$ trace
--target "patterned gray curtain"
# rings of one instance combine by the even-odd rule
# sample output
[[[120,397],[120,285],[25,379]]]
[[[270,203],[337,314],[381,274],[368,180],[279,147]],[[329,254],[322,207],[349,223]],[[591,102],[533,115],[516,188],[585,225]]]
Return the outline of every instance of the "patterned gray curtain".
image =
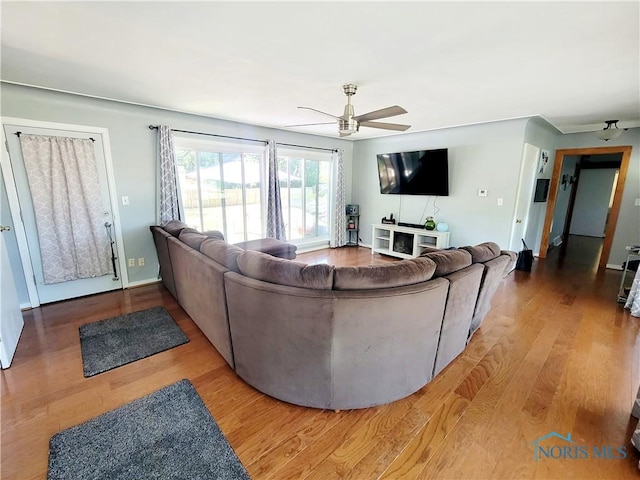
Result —
[[[330,241],[330,247],[334,248],[343,246],[347,243],[346,234],[346,213],[345,186],[343,153],[343,149],[339,149],[332,154],[332,167],[334,171],[334,198],[335,198],[333,215],[334,219],[333,224],[333,229]]]
[[[89,139],[22,134],[20,138],[24,162],[32,197],[42,261],[44,284],[51,284],[78,279],[98,277],[111,274],[109,243],[104,223],[105,210],[102,203],[100,182],[95,157],[93,142]]]
[[[281,200],[278,173],[277,154],[275,141],[269,140],[267,145],[268,149],[268,181],[267,204],[267,237],[282,240],[286,240],[285,228],[282,210],[282,204]]]
[[[171,220],[181,220],[179,204],[179,194],[177,180],[175,153],[171,129],[167,126],[158,126],[158,139],[159,183],[158,187],[159,193],[159,198],[158,221],[159,225],[163,225]]]

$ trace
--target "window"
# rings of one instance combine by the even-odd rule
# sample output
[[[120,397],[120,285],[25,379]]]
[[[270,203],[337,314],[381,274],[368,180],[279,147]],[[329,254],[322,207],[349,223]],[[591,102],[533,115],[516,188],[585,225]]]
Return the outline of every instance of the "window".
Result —
[[[264,163],[264,148],[260,146],[237,144],[225,144],[221,142],[197,140],[189,138],[175,137],[176,158],[178,170],[178,179],[185,223],[200,231],[217,230],[222,231],[227,242],[234,243],[263,237],[263,203],[261,197],[262,171]]]
[[[315,241],[324,241],[329,239],[331,157],[329,154],[278,149],[278,164],[283,215],[287,238],[295,243],[305,243]]]
[[[263,145],[200,139],[174,136],[179,187],[185,223],[199,231],[220,230],[228,242],[233,243],[265,237],[267,169],[266,153]],[[278,173],[287,241],[300,244],[328,241],[331,193],[331,153],[278,148]]]

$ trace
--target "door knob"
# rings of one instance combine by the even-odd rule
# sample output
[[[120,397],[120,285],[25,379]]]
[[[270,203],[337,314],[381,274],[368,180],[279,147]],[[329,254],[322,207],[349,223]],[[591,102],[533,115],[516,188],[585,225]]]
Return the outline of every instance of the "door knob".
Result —
[[[8,226],[0,225],[0,232],[9,231],[11,230],[10,226]]]

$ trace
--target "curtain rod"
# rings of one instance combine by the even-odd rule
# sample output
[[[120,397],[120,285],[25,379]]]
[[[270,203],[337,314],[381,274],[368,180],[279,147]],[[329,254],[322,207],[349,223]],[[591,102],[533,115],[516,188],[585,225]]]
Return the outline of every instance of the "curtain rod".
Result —
[[[190,131],[175,129],[171,129],[172,132],[176,132],[193,134],[218,137],[238,140],[258,142],[266,144],[268,143],[268,141],[255,139],[215,134],[202,132]],[[337,152],[337,149],[332,149],[317,147],[276,142],[277,145],[311,149],[327,151],[333,152]],[[158,129],[158,126],[148,125],[150,130]]]
[[[337,149],[333,149],[318,147],[309,146],[292,144],[275,142],[277,145],[295,147],[299,148],[303,148],[319,150],[334,152],[335,152],[339,151]]]
[[[15,131],[15,135],[19,137],[23,134],[22,133],[21,131],[17,131],[16,133]],[[89,137],[89,141],[90,140],[95,143],[95,139],[91,137]],[[52,136],[50,135],[49,135],[47,136]],[[74,136],[73,138],[75,138]]]
[[[192,134],[210,136],[224,138],[239,140],[257,142],[267,144],[267,140],[262,140],[232,136],[228,136],[216,134],[201,132],[183,130],[175,129],[171,129],[172,132],[176,132]],[[158,129],[158,126],[148,125],[150,130]]]

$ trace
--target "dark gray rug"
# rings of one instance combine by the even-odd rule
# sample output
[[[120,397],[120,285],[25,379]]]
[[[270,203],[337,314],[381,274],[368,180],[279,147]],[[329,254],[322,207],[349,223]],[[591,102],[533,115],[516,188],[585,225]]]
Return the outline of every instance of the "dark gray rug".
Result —
[[[54,435],[50,441],[48,480],[78,480],[101,479],[126,480],[165,479],[250,479],[248,474],[190,382],[185,379],[149,395],[74,427],[62,431]]]
[[[131,313],[108,319],[83,325],[79,328],[84,377],[89,377],[138,360],[188,342],[188,338],[169,314],[164,307],[159,306],[145,310]]]

